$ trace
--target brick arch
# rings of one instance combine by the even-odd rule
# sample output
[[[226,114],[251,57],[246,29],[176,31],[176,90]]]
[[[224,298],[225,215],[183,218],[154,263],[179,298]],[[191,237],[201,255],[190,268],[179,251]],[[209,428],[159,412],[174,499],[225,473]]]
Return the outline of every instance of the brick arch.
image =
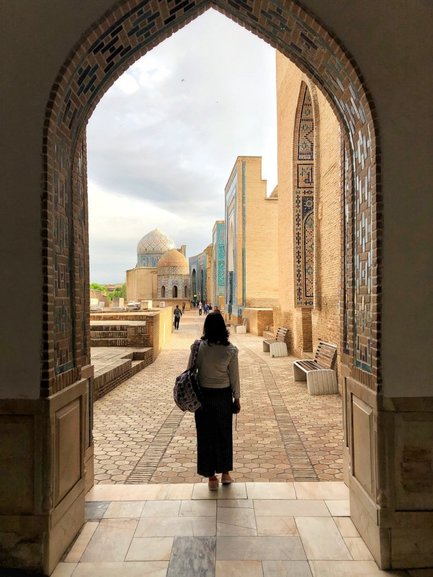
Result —
[[[89,29],[79,42],[62,68],[54,84],[47,107],[43,153],[44,167],[44,193],[42,201],[44,284],[43,295],[44,306],[43,367],[41,378],[41,395],[49,395],[79,379],[81,367],[89,363],[87,295],[88,283],[85,128],[88,119],[102,96],[111,85],[134,61],[210,7],[214,8],[255,34],[290,58],[321,88],[341,122],[349,145],[348,164],[352,173],[351,208],[354,244],[347,253],[354,263],[353,289],[347,306],[352,310],[356,332],[350,341],[353,345],[347,356],[350,360],[352,375],[359,371],[358,377],[374,388],[378,376],[379,324],[378,297],[379,287],[377,238],[373,232],[379,219],[376,174],[376,136],[373,117],[367,93],[357,69],[340,44],[296,0],[247,0],[237,3],[227,0],[190,0],[176,4],[171,0],[152,2],[145,0],[129,0],[120,2]]]

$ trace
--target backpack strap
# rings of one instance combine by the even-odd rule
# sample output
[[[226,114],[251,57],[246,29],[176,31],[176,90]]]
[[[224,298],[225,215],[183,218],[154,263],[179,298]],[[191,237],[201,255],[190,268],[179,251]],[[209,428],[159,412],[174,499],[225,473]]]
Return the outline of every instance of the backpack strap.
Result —
[[[193,353],[191,370],[192,368],[193,370],[197,368],[196,366],[197,362],[199,348],[200,348],[201,341],[202,340],[198,339],[194,341],[193,346],[192,353]]]

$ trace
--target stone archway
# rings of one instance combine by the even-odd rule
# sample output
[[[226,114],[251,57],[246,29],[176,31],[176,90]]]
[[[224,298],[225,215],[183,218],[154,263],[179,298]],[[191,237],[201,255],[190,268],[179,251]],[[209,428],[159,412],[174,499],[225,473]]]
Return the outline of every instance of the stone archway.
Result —
[[[43,372],[41,376],[41,397],[55,397],[54,420],[63,426],[55,437],[58,453],[53,458],[63,458],[62,443],[66,443],[66,433],[76,432],[81,463],[78,467],[65,461],[64,467],[53,467],[53,483],[58,489],[51,507],[54,511],[68,495],[76,494],[64,516],[74,515],[63,541],[46,564],[50,568],[81,524],[77,512],[83,501],[75,496],[82,488],[85,466],[92,477],[92,453],[91,432],[86,420],[91,411],[91,377],[88,325],[88,258],[85,126],[89,117],[106,90],[135,60],[210,7],[214,8],[260,37],[290,58],[322,89],[343,127],[346,143],[344,200],[350,219],[345,225],[346,237],[343,268],[344,304],[342,337],[346,407],[347,446],[350,451],[350,463],[375,462],[375,448],[356,461],[358,439],[352,434],[354,417],[362,420],[363,406],[352,404],[352,392],[365,389],[374,406],[379,381],[380,315],[379,232],[380,216],[377,176],[377,145],[373,114],[366,89],[352,61],[335,39],[294,0],[248,0],[237,3],[226,0],[192,0],[174,5],[170,0],[155,2],[128,0],[120,3],[91,28],[80,41],[60,72],[52,91],[47,109],[43,155],[45,192],[42,202],[44,269],[44,297]],[[363,470],[360,481],[372,503],[376,502],[377,487],[374,472]],[[382,558],[378,543],[374,550],[377,559]],[[74,411],[67,409],[73,402]]]

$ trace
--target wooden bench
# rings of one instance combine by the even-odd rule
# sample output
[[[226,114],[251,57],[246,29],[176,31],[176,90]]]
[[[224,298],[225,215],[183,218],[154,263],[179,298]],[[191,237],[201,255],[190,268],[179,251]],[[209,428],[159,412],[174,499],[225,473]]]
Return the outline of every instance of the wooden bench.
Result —
[[[307,381],[307,387],[309,394],[314,395],[338,393],[338,388],[336,374],[334,368],[337,351],[336,345],[324,342],[320,340],[313,360],[309,359],[296,361],[293,363],[294,377],[294,381],[302,380]]]
[[[263,341],[263,352],[270,352],[270,357],[279,357],[288,356],[288,353],[286,340],[288,329],[283,327],[279,327],[274,338]]]

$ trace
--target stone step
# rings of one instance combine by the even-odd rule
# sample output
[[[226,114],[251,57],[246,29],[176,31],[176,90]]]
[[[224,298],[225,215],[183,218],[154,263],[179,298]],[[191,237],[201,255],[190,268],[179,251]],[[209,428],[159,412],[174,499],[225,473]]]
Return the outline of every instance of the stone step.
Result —
[[[91,346],[94,347],[128,347],[128,338],[91,338]]]
[[[128,353],[121,359],[118,360],[118,364],[115,366],[102,365],[99,369],[95,371],[94,386],[94,399],[96,400],[113,390],[119,385],[153,362],[153,349],[148,347],[141,349],[135,349]]]
[[[128,327],[128,325],[122,324],[108,324],[104,323],[106,324],[91,324],[91,331],[127,331]]]
[[[90,335],[92,339],[107,338],[127,338],[127,331],[125,330],[91,330]]]

